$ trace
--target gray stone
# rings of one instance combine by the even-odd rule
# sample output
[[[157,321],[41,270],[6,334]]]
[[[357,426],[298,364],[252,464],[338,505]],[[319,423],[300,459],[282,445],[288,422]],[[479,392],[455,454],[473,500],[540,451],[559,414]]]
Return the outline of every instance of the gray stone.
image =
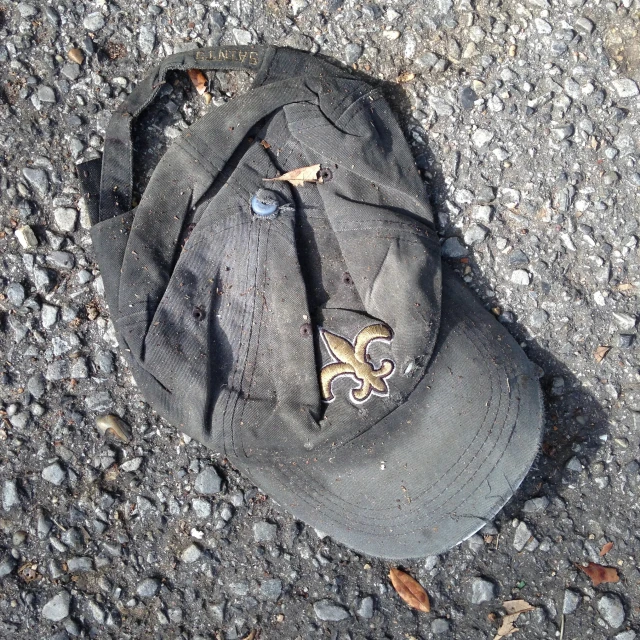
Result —
[[[86,556],[81,556],[79,557],[72,557],[67,560],[67,566],[70,573],[73,574],[84,573],[93,571],[93,563],[91,558]]]
[[[54,91],[52,88],[45,85],[43,85],[38,88],[37,96],[41,103],[56,103],[56,96]]]
[[[63,591],[48,601],[44,606],[42,610],[42,616],[47,619],[54,622],[59,622],[66,618],[69,614],[71,601],[71,596],[67,591]]]
[[[212,511],[210,502],[208,500],[200,498],[195,498],[192,502],[192,508],[198,518],[206,518],[210,517]]]
[[[345,61],[350,64],[355,63],[361,56],[363,51],[363,47],[361,45],[353,43],[349,43],[345,48]]]
[[[277,531],[277,525],[269,523],[265,521],[262,521],[254,523],[253,528],[254,540],[258,543],[272,542],[275,538]]]
[[[361,600],[358,608],[356,613],[360,617],[365,619],[369,619],[373,617],[374,609],[374,601],[371,596],[367,596]]]
[[[597,602],[598,611],[608,625],[614,628],[621,626],[625,619],[625,612],[623,604],[619,596],[613,593],[606,594]]]
[[[267,580],[263,580],[260,586],[260,594],[264,599],[273,601],[277,600],[280,596],[282,592],[282,581],[278,579],[269,579]]]
[[[526,523],[521,521],[517,527],[515,532],[513,544],[514,548],[519,552],[523,550],[525,546],[529,541],[532,536],[532,534],[528,527]]]
[[[441,253],[443,257],[450,258],[460,258],[468,255],[468,248],[463,245],[458,237],[451,237],[446,239],[441,248]]]
[[[42,169],[38,168],[34,169],[30,168],[25,168],[23,171],[23,175],[39,196],[44,196],[48,193],[49,187],[49,181],[46,172]]]
[[[582,599],[581,594],[571,589],[566,589],[564,594],[563,607],[563,614],[568,615],[573,614],[576,610],[580,603]]]
[[[3,485],[3,509],[8,512],[11,508],[20,504],[20,498],[18,488],[16,482],[13,480],[6,480]]]
[[[439,62],[439,58],[434,52],[428,52],[415,59],[417,66],[425,70],[429,70],[433,68]]]
[[[18,431],[23,431],[27,428],[30,423],[30,414],[26,411],[22,411],[10,417],[10,421],[12,426]]]
[[[194,484],[194,488],[196,492],[205,495],[213,495],[219,492],[222,486],[222,480],[213,467],[207,465],[198,475]]]
[[[104,27],[105,23],[104,18],[100,12],[94,12],[89,14],[84,18],[83,23],[84,28],[88,30],[93,32],[98,31]]]
[[[493,139],[494,133],[490,131],[485,129],[479,128],[472,135],[472,141],[475,147],[479,149],[484,147],[490,143]]]
[[[66,64],[62,67],[61,72],[64,76],[73,82],[79,78],[80,72],[80,65],[71,62]]]
[[[583,467],[579,459],[575,455],[565,464],[565,469],[572,472],[582,472]]]
[[[0,562],[0,578],[3,578],[12,573],[18,564],[17,560],[11,556],[5,556]]]
[[[75,208],[67,207],[59,207],[54,210],[54,219],[57,226],[60,230],[71,233],[75,230],[78,214],[77,210]]]
[[[96,354],[94,360],[95,366],[99,372],[105,375],[108,375],[112,373],[114,369],[113,354],[108,351],[101,351]]]
[[[530,314],[529,324],[532,328],[536,329],[540,329],[545,326],[548,322],[549,318],[549,314],[545,310],[541,309],[536,309]]]
[[[38,11],[37,8],[30,4],[22,2],[18,4],[18,10],[22,18],[30,18],[36,16]]]
[[[574,134],[575,129],[573,124],[569,124],[557,127],[551,129],[551,133],[557,141],[561,141],[566,139]]]
[[[636,317],[625,313],[621,313],[613,312],[612,316],[617,325],[623,330],[627,331],[631,331],[635,327],[636,323]]]
[[[106,616],[105,611],[99,604],[92,600],[88,600],[88,604],[87,602],[89,612],[93,619],[99,624],[103,624],[105,620]]]
[[[6,288],[5,293],[9,302],[16,307],[20,307],[23,303],[26,296],[24,287],[19,283],[13,282]]]
[[[448,620],[444,618],[437,618],[431,622],[431,630],[434,635],[439,635],[447,633],[450,631],[450,624]]]
[[[615,636],[614,635],[614,640],[635,640],[637,636],[636,632],[632,630],[628,630],[620,633]]]
[[[232,31],[235,42],[239,45],[247,45],[251,44],[252,37],[250,32],[242,29],[234,28]]]
[[[637,96],[640,92],[638,86],[634,80],[627,78],[620,78],[613,81],[612,83],[617,93],[620,98],[626,98],[633,97]]]
[[[66,477],[66,472],[58,462],[56,462],[44,468],[41,475],[43,479],[57,486],[61,485],[64,481]]]
[[[523,513],[535,513],[544,511],[548,507],[550,500],[545,496],[541,496],[536,498],[530,499],[526,501],[523,507]]]
[[[233,582],[229,584],[229,588],[232,594],[238,597],[242,597],[246,596],[249,592],[249,584],[243,581],[241,582]]]
[[[135,457],[123,462],[120,466],[120,470],[128,473],[137,471],[140,467],[142,463],[143,459],[142,457]]]
[[[464,240],[467,245],[473,245],[477,244],[481,242],[485,239],[488,234],[488,229],[478,224],[471,224],[467,230],[464,234]]]
[[[486,579],[478,577],[473,580],[471,584],[471,600],[472,604],[479,604],[494,599],[496,594],[496,589],[494,583]]]
[[[38,292],[42,292],[46,293],[51,289],[53,285],[51,276],[49,270],[44,268],[36,267],[33,270],[34,283]]]
[[[486,205],[475,205],[472,212],[472,217],[476,220],[483,223],[487,224],[491,221],[493,214],[493,207]]]
[[[197,561],[201,557],[202,551],[199,546],[195,544],[191,544],[182,552],[181,556],[181,560],[186,563],[192,563]]]
[[[55,325],[57,321],[58,317],[58,308],[52,305],[47,304],[43,304],[41,311],[41,319],[43,327],[48,329]]]
[[[140,582],[136,589],[136,592],[139,597],[148,598],[154,597],[158,592],[160,588],[161,584],[159,580],[155,578],[147,578]]]
[[[77,380],[82,379],[87,379],[89,374],[87,364],[85,359],[79,357],[74,360],[70,368],[70,377]]]
[[[110,409],[113,404],[113,399],[108,391],[104,391],[102,392],[98,392],[85,398],[85,405],[90,410],[98,412],[104,412]]]
[[[595,27],[594,23],[586,17],[581,17],[576,21],[575,26],[578,31],[586,35],[590,35],[593,31]]]
[[[75,264],[75,259],[72,253],[61,251],[55,251],[47,256],[47,261],[55,267],[68,270],[73,268]]]
[[[47,381],[57,381],[69,378],[69,370],[68,363],[63,360],[58,360],[48,365],[46,370],[44,376]]]
[[[151,54],[154,48],[156,39],[156,31],[154,25],[142,25],[139,30],[138,45],[143,53],[148,55]]]
[[[337,622],[349,618],[350,614],[343,606],[338,605],[327,599],[323,599],[313,604],[314,611],[316,615],[320,620]]]

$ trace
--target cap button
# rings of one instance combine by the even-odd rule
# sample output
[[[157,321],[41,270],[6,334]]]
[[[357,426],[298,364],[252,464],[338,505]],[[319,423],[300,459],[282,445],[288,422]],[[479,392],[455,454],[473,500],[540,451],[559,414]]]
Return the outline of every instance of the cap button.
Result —
[[[280,204],[278,197],[275,193],[265,189],[261,189],[251,198],[251,207],[252,211],[257,217],[266,218],[271,218],[277,215]]]

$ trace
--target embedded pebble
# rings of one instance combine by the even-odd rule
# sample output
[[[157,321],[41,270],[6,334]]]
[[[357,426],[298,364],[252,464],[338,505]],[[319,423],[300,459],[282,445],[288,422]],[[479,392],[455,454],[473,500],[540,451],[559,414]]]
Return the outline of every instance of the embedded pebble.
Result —
[[[272,542],[275,538],[277,530],[277,525],[264,521],[254,523],[253,528],[254,540],[258,543]]]
[[[144,598],[150,598],[155,596],[158,592],[160,588],[160,581],[155,578],[146,578],[139,583],[136,589],[137,595]]]
[[[181,560],[186,563],[192,563],[197,561],[202,555],[202,551],[199,546],[195,544],[191,544],[182,552],[181,556]]]
[[[210,466],[208,466],[198,474],[195,481],[194,488],[197,493],[205,495],[213,495],[219,492],[222,486],[222,480],[214,468]]]
[[[47,602],[42,609],[42,616],[47,619],[54,622],[60,622],[68,616],[70,611],[71,597],[67,591],[62,591]]]
[[[625,612],[623,604],[619,596],[613,593],[608,594],[603,596],[598,600],[597,605],[598,610],[603,618],[611,628],[617,628],[622,625],[625,619]]]
[[[59,486],[63,483],[66,478],[66,473],[60,464],[56,462],[44,468],[41,474],[43,479],[52,484]]]
[[[478,577],[473,580],[471,584],[471,600],[472,604],[479,604],[494,599],[495,597],[496,588],[494,583],[486,579]]]
[[[331,621],[335,622],[346,619],[350,617],[350,613],[343,607],[334,603],[331,600],[325,599],[317,602],[313,604],[314,611],[318,619],[325,621]]]

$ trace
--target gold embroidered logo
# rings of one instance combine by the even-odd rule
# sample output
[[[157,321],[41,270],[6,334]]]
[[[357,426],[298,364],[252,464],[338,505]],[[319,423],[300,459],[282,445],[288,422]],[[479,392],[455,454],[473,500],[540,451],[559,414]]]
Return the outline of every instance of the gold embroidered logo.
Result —
[[[378,368],[373,365],[368,354],[368,349],[371,343],[377,340],[388,342],[392,341],[393,335],[392,330],[385,324],[379,323],[365,327],[359,332],[353,343],[347,339],[320,328],[320,334],[327,348],[336,361],[326,365],[321,369],[320,376],[322,397],[325,402],[332,402],[335,398],[332,389],[333,382],[340,377],[345,376],[351,377],[360,385],[350,391],[350,398],[353,403],[360,404],[368,400],[372,395],[385,396],[389,394],[389,390],[386,379],[391,376],[395,368],[394,362],[387,359],[383,360]]]
[[[195,61],[230,61],[244,63],[254,66],[259,65],[259,53],[256,51],[248,51],[240,49],[228,48],[211,48],[198,50],[195,54]]]

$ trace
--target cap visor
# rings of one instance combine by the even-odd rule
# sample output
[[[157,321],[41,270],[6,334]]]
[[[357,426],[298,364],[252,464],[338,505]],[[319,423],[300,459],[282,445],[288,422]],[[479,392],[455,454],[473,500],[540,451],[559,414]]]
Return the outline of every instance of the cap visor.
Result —
[[[391,559],[405,559],[442,553],[475,533],[502,508],[526,475],[537,454],[543,426],[543,405],[537,369],[529,360],[516,342],[455,275],[443,268],[442,318],[439,338],[425,376],[404,403],[362,435],[337,448],[297,460],[251,458],[243,465],[257,485],[296,517],[360,553]]]

